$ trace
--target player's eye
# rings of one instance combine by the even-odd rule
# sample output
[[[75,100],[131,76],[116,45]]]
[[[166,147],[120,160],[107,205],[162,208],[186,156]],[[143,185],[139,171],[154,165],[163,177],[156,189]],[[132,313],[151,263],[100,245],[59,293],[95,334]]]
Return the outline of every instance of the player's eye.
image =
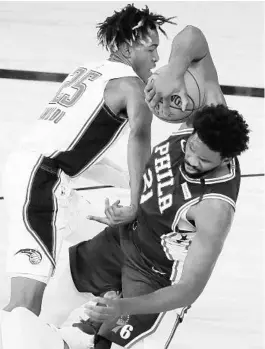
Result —
[[[210,161],[205,159],[200,159],[201,162],[206,163],[210,163]]]

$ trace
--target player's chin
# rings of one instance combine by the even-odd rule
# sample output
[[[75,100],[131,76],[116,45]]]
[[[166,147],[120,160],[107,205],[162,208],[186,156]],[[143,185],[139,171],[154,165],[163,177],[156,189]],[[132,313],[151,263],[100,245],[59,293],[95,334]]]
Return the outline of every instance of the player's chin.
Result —
[[[149,77],[153,75],[154,73],[155,67],[153,67],[148,70]]]
[[[156,70],[156,65],[154,64],[150,70],[151,74],[154,74]]]
[[[152,74],[151,70],[147,70],[149,71],[146,71],[140,75],[139,73],[139,75],[142,80],[147,84],[148,80],[152,75]]]

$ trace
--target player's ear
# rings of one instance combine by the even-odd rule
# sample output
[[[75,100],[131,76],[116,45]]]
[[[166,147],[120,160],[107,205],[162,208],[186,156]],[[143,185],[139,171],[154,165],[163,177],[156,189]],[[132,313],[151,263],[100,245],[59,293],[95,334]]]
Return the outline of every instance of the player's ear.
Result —
[[[222,159],[222,164],[225,165],[229,163],[232,159],[231,157],[226,157]]]
[[[131,49],[132,47],[128,44],[130,43],[124,43],[120,46],[120,50],[123,56],[128,59],[129,58],[131,57]]]

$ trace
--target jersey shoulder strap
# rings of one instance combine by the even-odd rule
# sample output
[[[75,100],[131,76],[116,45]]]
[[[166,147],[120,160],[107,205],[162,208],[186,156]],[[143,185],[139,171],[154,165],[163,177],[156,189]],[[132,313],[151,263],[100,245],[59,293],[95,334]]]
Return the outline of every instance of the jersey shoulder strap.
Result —
[[[116,78],[127,77],[138,77],[137,75],[131,66],[122,63],[109,61],[110,60],[106,60],[104,61],[94,65],[88,64],[84,66],[88,68],[91,70],[97,72],[101,74],[101,78],[106,81]]]

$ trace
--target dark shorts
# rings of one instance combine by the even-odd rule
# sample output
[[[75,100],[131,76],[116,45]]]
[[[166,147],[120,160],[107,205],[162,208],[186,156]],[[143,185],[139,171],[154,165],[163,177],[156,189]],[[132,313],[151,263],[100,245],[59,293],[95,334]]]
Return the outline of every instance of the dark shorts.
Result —
[[[110,290],[115,290],[122,291],[123,297],[134,297],[150,293],[167,286],[171,285],[170,280],[163,275],[153,272],[152,267],[152,262],[143,257],[133,242],[133,229],[119,229],[107,228],[92,239],[74,246],[70,248],[70,262],[71,270],[74,282],[77,288],[81,292],[91,292],[96,295],[102,294]],[[104,323],[99,330],[99,334],[122,347],[136,342],[137,338],[141,338],[155,332],[151,331],[160,320],[163,314],[150,314],[144,315],[132,315],[118,318],[106,327]]]
[[[107,228],[92,239],[87,241],[82,242],[74,246],[70,247],[69,251],[70,257],[70,267],[73,280],[76,287],[79,292],[90,292],[97,296],[111,290],[121,291],[121,270],[123,262],[123,254],[120,247],[119,229]]]

